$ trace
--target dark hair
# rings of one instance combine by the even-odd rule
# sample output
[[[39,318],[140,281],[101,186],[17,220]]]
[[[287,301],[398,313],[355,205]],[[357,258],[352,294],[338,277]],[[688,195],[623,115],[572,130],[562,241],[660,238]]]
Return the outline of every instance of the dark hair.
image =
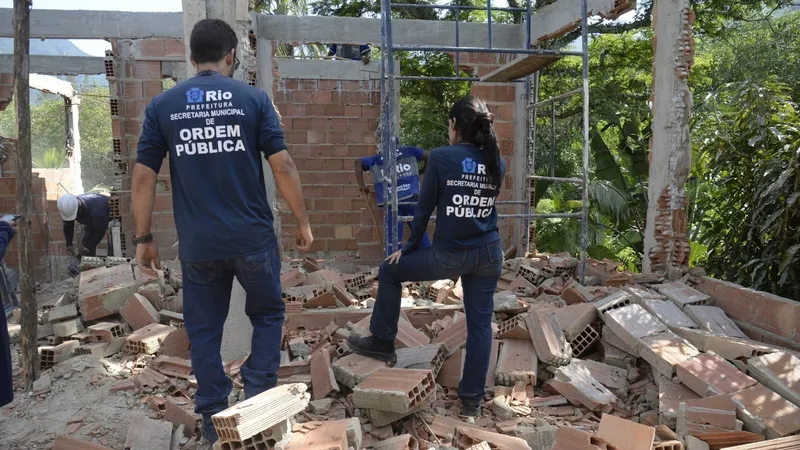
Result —
[[[236,48],[238,44],[238,39],[232,27],[222,20],[216,19],[205,19],[198,22],[193,28],[190,39],[190,47],[191,55],[195,63],[199,64],[208,63],[215,63],[221,61],[231,50]]]
[[[500,154],[496,135],[493,126],[493,116],[484,102],[477,97],[466,96],[454,104],[450,111],[449,118],[455,120],[455,128],[460,134],[463,140],[478,146],[483,150],[486,165],[492,182],[499,185],[501,181]]]

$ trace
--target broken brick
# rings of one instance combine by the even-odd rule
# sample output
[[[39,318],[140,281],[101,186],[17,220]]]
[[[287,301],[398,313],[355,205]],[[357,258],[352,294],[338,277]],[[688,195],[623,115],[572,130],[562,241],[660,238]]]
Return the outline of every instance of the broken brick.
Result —
[[[766,386],[788,400],[796,406],[800,406],[800,359],[788,352],[777,352],[749,359],[747,363],[748,373],[752,376],[760,383]]]
[[[467,334],[467,326],[466,315],[462,313],[458,315],[454,323],[439,333],[432,341],[433,344],[439,343],[443,344],[447,352],[448,356],[453,354],[457,350],[461,348],[466,344]]]
[[[617,292],[595,301],[592,303],[595,307],[600,318],[602,318],[607,312],[622,308],[629,305],[633,304],[632,296],[627,292],[623,291],[617,291]]]
[[[734,365],[711,353],[704,353],[677,365],[676,369],[677,375],[681,382],[702,397],[724,394],[730,394],[755,385],[757,381],[739,371]]]
[[[323,399],[332,392],[339,392],[339,387],[335,378],[331,363],[330,350],[326,347],[317,352],[312,355],[310,363],[310,367],[312,379],[312,397],[314,400]]]
[[[610,411],[612,405],[617,401],[617,397],[595,379],[592,376],[588,371],[576,364],[571,363],[568,365],[557,369],[552,380],[548,380],[547,384],[565,397],[574,405],[581,405],[592,411]]]
[[[415,438],[407,433],[402,435],[398,436],[379,442],[373,446],[373,450],[416,450],[419,448],[419,444]]]
[[[499,324],[497,334],[499,338],[508,339],[530,339],[530,334],[525,323],[524,316],[522,315],[516,315],[504,321]]]
[[[184,425],[184,434],[187,438],[193,436],[196,432],[202,417],[194,412],[194,406],[192,401],[184,398],[172,397],[167,397],[165,404],[165,419],[177,426]]]
[[[446,360],[444,346],[441,344],[429,344],[425,346],[401,348],[396,351],[397,359],[394,368],[404,368],[430,370],[436,378]]]
[[[578,282],[575,280],[570,280],[566,285],[560,296],[568,305],[592,302],[595,297],[591,292]]]
[[[291,417],[295,414],[305,410],[310,399],[304,384],[291,384],[276,387],[261,393],[212,416],[212,421],[221,441],[243,441]]]
[[[340,384],[352,389],[370,375],[379,369],[386,367],[386,363],[375,359],[355,354],[352,354],[336,360],[332,365],[336,381]]]
[[[663,284],[653,286],[655,289],[677,305],[681,309],[688,305],[707,305],[711,297],[690,287],[680,282],[675,281],[671,281]]]
[[[156,358],[152,363],[154,368],[163,374],[172,377],[183,379],[188,379],[192,372],[192,368],[191,361],[187,359],[162,355]]]
[[[501,385],[512,386],[517,382],[521,381],[535,385],[536,383],[538,368],[538,361],[537,354],[532,342],[527,340],[503,339],[500,349],[498,361],[495,370],[495,382]]]
[[[547,364],[558,366],[567,365],[572,355],[571,349],[561,328],[558,322],[554,316],[545,312],[539,312],[533,311],[525,314],[525,322],[538,359]]]
[[[175,327],[159,324],[152,324],[134,332],[126,338],[125,350],[132,353],[155,354],[161,348],[161,344],[171,332],[175,331]]]
[[[678,327],[696,328],[697,324],[688,315],[672,302],[666,300],[650,299],[643,299],[638,303],[644,308],[671,329]]]
[[[129,264],[121,264],[110,268],[102,267],[83,272],[80,276],[78,295],[78,302],[83,319],[87,321],[95,320],[115,314],[125,303],[142,285],[158,280],[143,273]]]
[[[173,356],[186,358],[189,356],[190,344],[187,332],[185,328],[181,328],[169,333],[164,339],[161,345],[161,349],[159,353],[168,356]]]
[[[140,329],[148,325],[159,322],[160,316],[158,312],[144,296],[135,292],[119,311],[125,321],[135,330]]]
[[[608,414],[603,414],[597,433],[597,437],[603,439],[608,443],[615,446],[618,450],[651,450],[655,436],[655,428],[643,425]]]
[[[290,271],[286,273],[281,275],[281,288],[285,291],[286,289],[298,286],[306,282],[306,276],[299,268],[295,268]]]
[[[353,402],[356,407],[374,409],[385,411],[401,413],[407,412],[426,400],[429,396],[434,394],[436,390],[436,385],[431,372],[426,370],[383,368],[376,371],[353,388]]]
[[[436,378],[437,383],[443,387],[458,388],[463,373],[465,356],[466,352],[464,349],[458,349],[455,353],[445,360],[437,377]]]
[[[40,367],[44,370],[52,367],[56,364],[71,358],[80,345],[80,342],[76,340],[70,340],[61,343],[56,346],[51,346],[41,347],[38,349],[40,361]]]
[[[288,444],[283,448],[286,450],[348,450],[347,426],[344,420],[338,421],[310,422],[296,425],[293,430],[291,439]]]
[[[675,372],[675,366],[688,360],[696,356],[700,353],[694,346],[671,331],[668,330],[661,333],[645,337],[640,340],[639,356],[649,363],[653,369],[670,378],[672,378]]]
[[[64,338],[72,336],[80,332],[84,329],[83,324],[80,318],[75,318],[60,322],[53,323],[53,332],[55,336]]]
[[[596,317],[596,311],[593,305],[586,303],[579,303],[572,305],[557,309],[553,315],[561,327],[567,339],[571,340],[578,336],[584,329],[595,321]]]
[[[101,322],[88,327],[94,339],[100,341],[110,342],[119,337],[123,336],[124,332],[120,324],[115,322]]]
[[[687,305],[684,309],[687,315],[693,319],[699,327],[714,334],[736,338],[748,338],[739,328],[725,313],[722,309],[714,306],[696,305]]]
[[[604,316],[605,324],[616,336],[620,338],[632,349],[638,349],[639,345],[639,339],[667,331],[667,327],[654,316],[648,312],[641,306],[637,304],[633,304],[607,312]]]

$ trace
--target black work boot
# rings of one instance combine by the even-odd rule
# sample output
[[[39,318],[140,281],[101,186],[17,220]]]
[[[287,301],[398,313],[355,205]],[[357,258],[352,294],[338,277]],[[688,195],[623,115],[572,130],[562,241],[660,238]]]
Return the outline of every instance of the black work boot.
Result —
[[[461,415],[468,417],[479,417],[481,414],[481,401],[473,399],[467,399],[461,398]]]
[[[394,342],[380,339],[373,336],[363,337],[352,335],[347,340],[348,344],[355,353],[361,355],[389,363],[391,365],[396,362],[396,356]]]

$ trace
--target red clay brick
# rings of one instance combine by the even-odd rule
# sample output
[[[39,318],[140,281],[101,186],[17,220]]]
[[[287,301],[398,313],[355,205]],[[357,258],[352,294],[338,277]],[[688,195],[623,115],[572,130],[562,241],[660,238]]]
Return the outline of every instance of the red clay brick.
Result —
[[[312,102],[313,93],[309,91],[294,91],[291,93],[292,103],[303,103],[307,104]]]
[[[326,104],[332,101],[331,91],[318,91],[320,90],[313,92],[311,100],[312,103],[322,104]]]
[[[161,66],[161,61],[137,61],[127,65],[129,73],[128,76],[137,79],[161,79],[162,75]]]
[[[128,324],[135,330],[137,330],[153,323],[158,323],[160,319],[158,312],[142,294],[134,293],[120,310],[120,313]]]
[[[326,111],[327,105],[321,104],[308,104],[307,107],[307,116],[312,117],[326,117],[327,115]],[[310,95],[308,100],[310,103]]]
[[[149,38],[147,39],[140,39],[135,41],[137,52],[141,57],[150,58],[162,57],[165,56],[165,43],[164,39],[154,38]]]
[[[165,47],[165,56],[185,56],[186,48],[183,39],[164,39]]]

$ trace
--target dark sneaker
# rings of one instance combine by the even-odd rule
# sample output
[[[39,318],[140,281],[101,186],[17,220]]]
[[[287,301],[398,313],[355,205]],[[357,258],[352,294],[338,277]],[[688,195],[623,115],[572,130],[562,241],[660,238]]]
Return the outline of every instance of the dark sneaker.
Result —
[[[468,417],[479,417],[481,414],[481,400],[465,399],[461,399],[461,415]]]
[[[212,422],[210,415],[203,417],[202,423],[201,434],[205,442],[205,443],[212,444],[219,440],[219,438],[215,428]]]
[[[380,339],[373,336],[363,337],[351,335],[347,341],[352,350],[357,354],[393,364],[396,362],[396,356],[394,342]]]

